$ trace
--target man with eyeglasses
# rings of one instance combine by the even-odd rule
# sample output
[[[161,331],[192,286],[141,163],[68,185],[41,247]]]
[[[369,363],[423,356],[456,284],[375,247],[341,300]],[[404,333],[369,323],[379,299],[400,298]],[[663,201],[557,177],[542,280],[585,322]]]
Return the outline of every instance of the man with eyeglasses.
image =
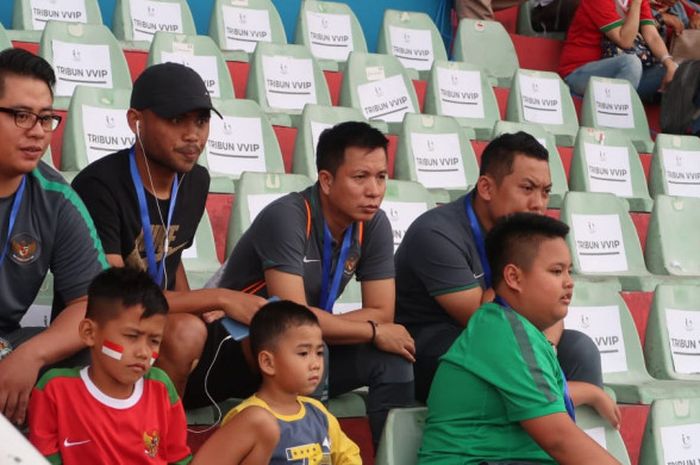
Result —
[[[52,109],[55,75],[50,65],[43,59],[21,49],[6,49],[0,53],[0,180],[0,412],[17,424],[24,423],[30,392],[41,370],[59,363],[66,366],[80,364],[82,344],[78,336],[78,324],[85,314],[87,288],[93,277],[108,265],[92,222],[82,202],[60,175],[41,160],[61,119]],[[21,326],[21,321],[33,302],[49,269],[54,277],[54,298],[51,324],[47,328]]]

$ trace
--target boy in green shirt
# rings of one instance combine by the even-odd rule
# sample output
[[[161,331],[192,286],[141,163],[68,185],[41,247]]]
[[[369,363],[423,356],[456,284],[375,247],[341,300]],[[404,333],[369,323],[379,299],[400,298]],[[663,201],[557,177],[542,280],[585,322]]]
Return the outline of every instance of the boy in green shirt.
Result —
[[[518,213],[501,220],[486,237],[486,251],[493,274],[493,286],[497,296],[494,302],[483,304],[470,319],[465,329],[441,360],[428,399],[429,413],[419,458],[419,465],[538,464],[606,465],[619,463],[575,425],[573,418],[573,406],[553,348],[542,332],[565,317],[572,296],[571,257],[564,239],[569,229],[564,223],[545,216],[529,213]]]

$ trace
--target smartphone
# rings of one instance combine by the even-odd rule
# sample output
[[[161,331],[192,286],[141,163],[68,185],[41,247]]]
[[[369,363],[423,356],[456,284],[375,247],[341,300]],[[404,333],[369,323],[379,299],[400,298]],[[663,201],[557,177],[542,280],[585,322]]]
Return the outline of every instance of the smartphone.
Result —
[[[220,319],[221,323],[227,331],[232,337],[236,341],[241,341],[249,336],[249,327],[227,316]],[[267,299],[268,303],[277,301],[281,300],[277,296],[273,296]]]

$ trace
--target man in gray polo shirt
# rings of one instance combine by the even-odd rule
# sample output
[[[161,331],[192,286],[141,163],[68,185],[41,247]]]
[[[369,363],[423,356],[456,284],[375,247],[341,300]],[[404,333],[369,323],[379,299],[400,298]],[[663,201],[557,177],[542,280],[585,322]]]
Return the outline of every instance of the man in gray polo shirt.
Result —
[[[60,117],[52,114],[54,76],[51,66],[43,59],[20,49],[7,49],[0,53],[0,182],[0,413],[16,423],[23,424],[29,396],[40,370],[72,355],[83,347],[78,336],[78,324],[84,315],[87,289],[93,277],[108,266],[91,219],[79,198],[58,173],[40,160],[50,142],[52,133],[60,122]],[[54,318],[49,327],[20,327],[20,321],[34,300],[49,269],[54,274]]]

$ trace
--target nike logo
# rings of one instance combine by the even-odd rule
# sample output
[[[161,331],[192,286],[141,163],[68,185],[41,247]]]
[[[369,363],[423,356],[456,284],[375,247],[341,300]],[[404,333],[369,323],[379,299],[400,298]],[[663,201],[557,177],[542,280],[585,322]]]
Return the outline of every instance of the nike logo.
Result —
[[[474,274],[474,278],[477,279],[479,279],[484,276],[484,273],[483,272],[479,274]]]
[[[308,258],[304,256],[303,259],[303,263],[309,263],[318,262],[321,260],[319,259],[308,259]]]
[[[90,442],[90,440],[86,440],[82,441],[70,442],[67,437],[64,441],[64,447],[71,447],[81,445]]]

